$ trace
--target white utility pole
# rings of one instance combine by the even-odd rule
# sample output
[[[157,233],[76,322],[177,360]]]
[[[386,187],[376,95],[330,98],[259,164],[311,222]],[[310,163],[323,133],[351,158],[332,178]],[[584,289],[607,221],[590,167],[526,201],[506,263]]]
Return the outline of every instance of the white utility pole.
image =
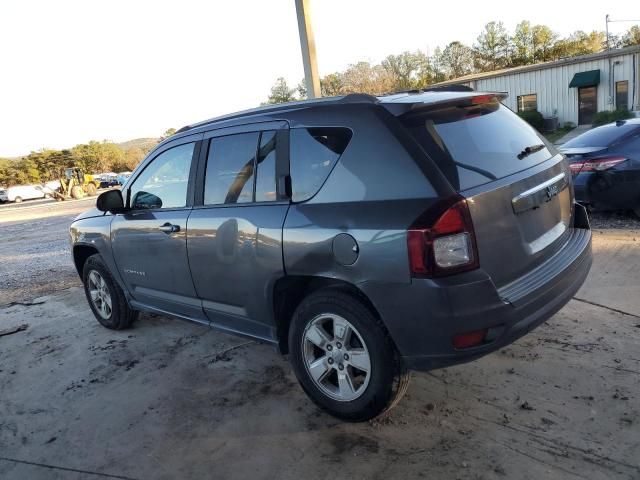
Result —
[[[308,99],[321,97],[320,85],[317,66],[314,36],[311,21],[311,17],[309,5],[309,0],[295,0],[301,47],[305,77],[305,82]]]

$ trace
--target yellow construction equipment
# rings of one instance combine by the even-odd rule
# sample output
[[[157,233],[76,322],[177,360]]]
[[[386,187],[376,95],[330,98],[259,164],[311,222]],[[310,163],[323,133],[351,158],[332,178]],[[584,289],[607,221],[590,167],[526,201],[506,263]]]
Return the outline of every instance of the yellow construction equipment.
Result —
[[[86,196],[96,196],[99,182],[90,175],[86,175],[81,169],[77,167],[72,168],[66,168],[63,176],[59,179],[60,187],[58,191],[53,192],[53,196],[59,200],[64,200],[72,198],[77,199],[83,198]]]

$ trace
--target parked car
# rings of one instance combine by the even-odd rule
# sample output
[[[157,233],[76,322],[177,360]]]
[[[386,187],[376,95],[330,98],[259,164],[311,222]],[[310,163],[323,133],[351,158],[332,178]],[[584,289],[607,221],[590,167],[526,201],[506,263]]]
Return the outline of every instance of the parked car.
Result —
[[[49,195],[42,189],[44,188],[40,185],[23,185],[19,186],[13,186],[6,189],[6,201],[19,203],[25,200],[44,198]]]
[[[288,356],[303,389],[320,406],[337,417],[356,422],[371,418],[394,406],[408,386],[408,370],[428,370],[473,360],[508,344],[538,326],[566,304],[582,284],[591,266],[591,235],[585,209],[574,203],[570,172],[564,158],[547,145],[535,131],[500,102],[504,95],[470,92],[430,91],[379,97],[353,95],[265,107],[188,126],[158,145],[136,169],[123,189],[102,193],[95,209],[79,216],[70,227],[73,257],[95,318],[108,329],[129,328],[140,310],[169,314],[272,344]]]
[[[640,217],[640,118],[618,121],[588,131],[569,141],[560,147],[570,163],[576,197],[578,201],[597,209],[606,210],[633,210]]]
[[[117,181],[119,185],[124,185],[128,179],[131,175],[132,172],[121,172],[117,174]]]
[[[94,180],[98,182],[98,188],[102,189],[114,187],[119,185],[118,179],[116,173],[104,173],[102,174],[95,174],[92,176]]]

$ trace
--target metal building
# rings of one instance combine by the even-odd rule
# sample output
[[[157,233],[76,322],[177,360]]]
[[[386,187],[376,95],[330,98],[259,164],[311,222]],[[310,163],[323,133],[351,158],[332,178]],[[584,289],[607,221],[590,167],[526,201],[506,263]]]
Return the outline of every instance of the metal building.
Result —
[[[510,96],[503,102],[514,111],[537,110],[546,118],[556,118],[559,125],[569,122],[577,125],[592,123],[595,112],[625,108],[636,111],[636,116],[640,113],[640,45],[628,47],[549,62],[469,75],[438,84],[441,85],[464,84],[480,91],[494,91],[507,92]]]

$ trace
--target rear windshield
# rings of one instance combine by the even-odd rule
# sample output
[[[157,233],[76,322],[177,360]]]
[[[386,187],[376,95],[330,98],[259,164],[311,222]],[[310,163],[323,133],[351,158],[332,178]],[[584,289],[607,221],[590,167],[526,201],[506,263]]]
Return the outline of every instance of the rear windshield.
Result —
[[[605,148],[614,143],[622,137],[634,131],[639,126],[632,124],[627,124],[617,125],[614,123],[592,129],[565,143],[562,148],[574,148],[597,147]]]
[[[532,128],[511,111],[497,102],[472,106],[458,106],[409,114],[401,119],[414,138],[437,164],[456,190],[463,190],[496,180],[531,167],[551,157],[552,153],[547,148],[544,142]]]

